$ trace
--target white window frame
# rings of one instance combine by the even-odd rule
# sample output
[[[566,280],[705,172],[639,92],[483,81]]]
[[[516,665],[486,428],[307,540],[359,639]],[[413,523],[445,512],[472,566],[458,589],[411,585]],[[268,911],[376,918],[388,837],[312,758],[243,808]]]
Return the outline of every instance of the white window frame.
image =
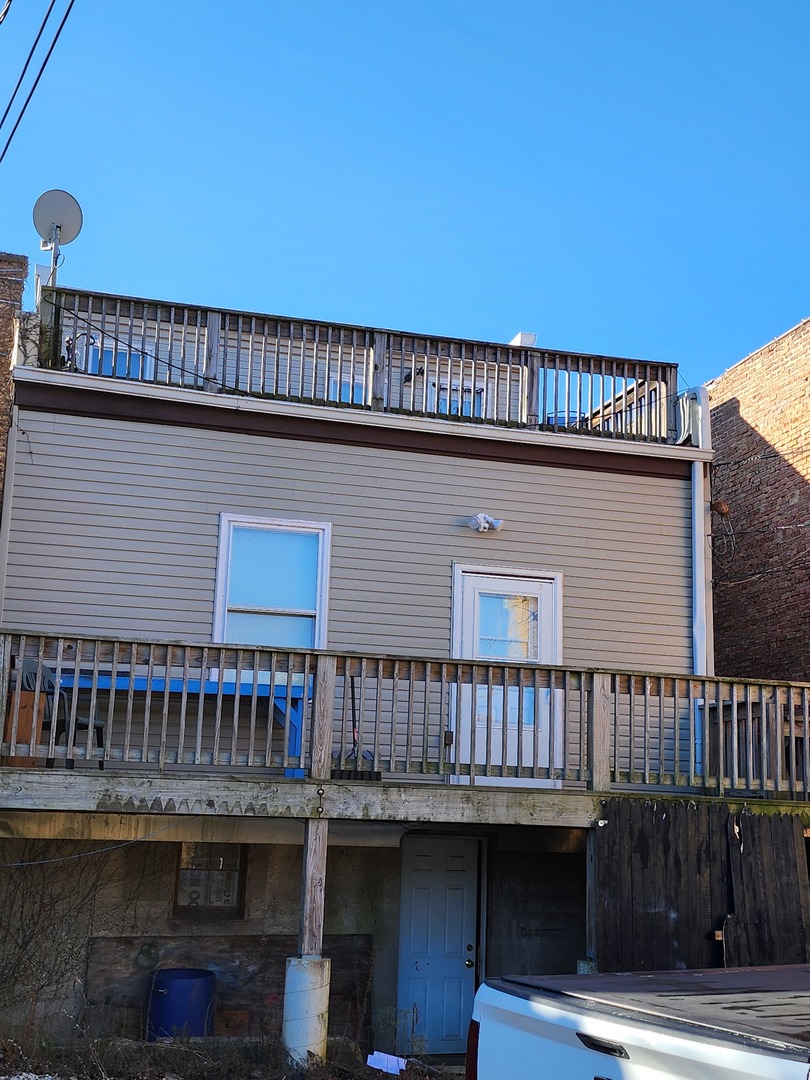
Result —
[[[552,665],[558,666],[563,664],[563,611],[562,600],[563,572],[547,570],[538,570],[481,564],[468,564],[453,562],[451,643],[453,659],[470,659],[461,656],[463,613],[463,579],[465,575],[476,575],[486,577],[501,577],[509,579],[519,579],[535,583],[552,584],[552,610],[551,614],[552,636]],[[537,664],[543,666],[540,661],[524,661]]]
[[[314,534],[319,535],[315,620],[313,649],[322,649],[326,647],[327,633],[330,558],[331,550],[331,523],[285,519],[226,513],[221,513],[218,551],[213,635],[212,640],[219,644],[249,644],[240,642],[226,642],[225,635],[230,564],[231,542],[234,526],[291,533]]]

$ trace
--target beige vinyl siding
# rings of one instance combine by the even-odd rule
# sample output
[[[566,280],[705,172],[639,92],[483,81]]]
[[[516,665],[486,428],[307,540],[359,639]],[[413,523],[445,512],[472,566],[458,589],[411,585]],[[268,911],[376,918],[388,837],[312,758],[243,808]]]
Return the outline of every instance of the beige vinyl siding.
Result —
[[[450,655],[452,561],[563,572],[564,664],[684,672],[691,670],[690,493],[687,481],[494,462],[292,440],[276,440],[201,430],[31,412],[21,414],[14,473],[3,622],[8,628],[207,641],[212,631],[219,514],[223,512],[333,522],[328,641],[329,648],[437,656]],[[480,511],[506,519],[503,532],[478,535],[464,525],[465,519]]]

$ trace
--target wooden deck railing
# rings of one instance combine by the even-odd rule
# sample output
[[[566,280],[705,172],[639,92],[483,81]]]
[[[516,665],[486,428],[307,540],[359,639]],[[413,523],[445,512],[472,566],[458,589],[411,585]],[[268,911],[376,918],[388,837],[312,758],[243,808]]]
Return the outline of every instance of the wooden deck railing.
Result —
[[[60,289],[43,290],[39,364],[109,378],[299,402],[563,432],[664,442],[676,440],[677,367],[673,365],[454,339],[411,336],[382,330],[192,307]]]
[[[5,764],[89,765],[93,759],[108,767],[208,774],[230,770],[293,779],[327,770],[336,779],[393,780],[608,791],[634,789],[806,799],[810,791],[810,685],[766,683],[419,658],[306,652],[6,633],[0,636],[0,677],[8,691],[0,697]]]

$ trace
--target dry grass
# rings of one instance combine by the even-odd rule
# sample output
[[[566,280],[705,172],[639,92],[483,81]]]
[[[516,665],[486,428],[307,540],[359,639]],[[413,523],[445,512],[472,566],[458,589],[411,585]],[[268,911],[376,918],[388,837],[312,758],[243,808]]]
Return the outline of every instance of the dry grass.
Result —
[[[386,1075],[367,1066],[359,1048],[348,1040],[330,1040],[327,1063],[314,1063],[308,1068],[291,1065],[280,1043],[271,1041],[254,1041],[230,1039],[181,1040],[153,1043],[118,1038],[101,1040],[79,1039],[63,1045],[42,1043],[25,1049],[12,1039],[0,1037],[0,1077],[28,1073],[74,1080],[386,1080]],[[450,1071],[410,1061],[402,1080],[449,1080]]]

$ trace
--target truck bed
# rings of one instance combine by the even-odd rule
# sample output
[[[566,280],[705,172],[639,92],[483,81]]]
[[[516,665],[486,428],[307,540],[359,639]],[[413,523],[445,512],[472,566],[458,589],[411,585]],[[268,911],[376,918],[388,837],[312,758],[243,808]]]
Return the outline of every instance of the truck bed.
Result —
[[[508,976],[487,980],[477,991],[468,1043],[467,1080],[502,1080],[506,1072],[510,1080],[799,1080],[810,1080],[810,964],[780,967],[559,976]]]
[[[559,976],[510,976],[487,981],[508,993],[520,989],[530,992],[542,991],[569,996],[664,1022],[686,1023],[740,1037],[788,1044],[800,1051],[810,1051],[810,964],[773,967]]]

